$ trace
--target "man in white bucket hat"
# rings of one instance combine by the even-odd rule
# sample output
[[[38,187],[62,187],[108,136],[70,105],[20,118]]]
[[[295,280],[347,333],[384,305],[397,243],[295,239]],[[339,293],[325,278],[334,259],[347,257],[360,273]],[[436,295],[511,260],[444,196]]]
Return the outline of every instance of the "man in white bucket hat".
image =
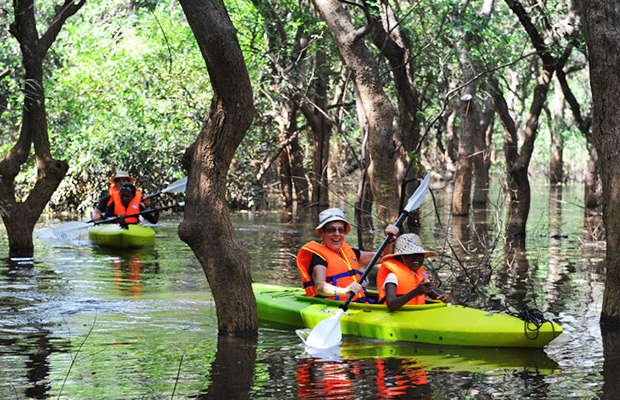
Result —
[[[427,250],[422,246],[419,236],[415,234],[403,234],[396,240],[394,253],[385,255],[377,276],[377,284],[380,302],[385,301],[390,311],[394,311],[405,305],[416,305],[425,304],[427,294],[430,298],[440,300],[446,304],[452,300],[448,294],[441,294],[435,290],[435,283],[428,281],[428,275],[422,265],[426,256],[438,256],[436,252]]]
[[[122,170],[117,170],[114,176],[109,179],[111,185],[106,196],[102,197],[92,213],[92,220],[95,221],[101,220],[104,216],[108,207],[115,201],[120,202],[120,190],[121,186],[127,183],[134,184],[136,179],[127,172]],[[148,201],[143,203],[144,206],[148,207]],[[140,194],[139,191],[136,190],[136,194]]]
[[[351,248],[344,239],[351,229],[343,211],[338,208],[331,208],[323,211],[319,214],[319,223],[315,229],[316,234],[322,239],[322,243],[311,241],[302,246],[297,256],[297,265],[302,278],[302,282],[308,296],[324,298],[341,301],[345,301],[351,291],[355,296],[352,301],[365,302],[366,298],[363,286],[358,283],[362,273],[359,267],[366,267],[376,253]],[[397,236],[399,229],[394,225],[390,224],[385,229],[385,233]]]

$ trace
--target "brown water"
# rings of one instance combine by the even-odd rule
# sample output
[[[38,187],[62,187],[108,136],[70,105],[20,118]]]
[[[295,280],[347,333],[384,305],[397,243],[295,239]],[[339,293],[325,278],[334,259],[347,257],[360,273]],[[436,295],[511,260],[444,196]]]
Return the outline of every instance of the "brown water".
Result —
[[[598,240],[595,221],[584,219],[579,188],[565,187],[560,195],[545,187],[535,188],[526,251],[506,252],[497,226],[506,217],[492,207],[467,221],[446,218],[440,188],[436,191],[442,226],[436,220],[430,199],[423,207],[424,243],[444,255],[430,263],[443,290],[452,292],[456,303],[495,310],[526,305],[538,308],[564,328],[564,333],[543,350],[442,348],[405,344],[392,344],[346,337],[338,354],[314,356],[306,353],[294,331],[261,323],[258,341],[217,340],[215,308],[203,273],[191,250],[175,236],[179,217],[168,218],[155,227],[158,236],[155,246],[135,251],[111,252],[92,247],[87,240],[69,244],[37,239],[34,260],[4,260],[0,262],[0,399],[60,398],[69,399],[175,399],[200,398],[234,399],[349,398],[362,399],[395,398],[411,399],[498,398],[612,398],[617,391],[614,379],[618,364],[613,352],[604,356],[599,320],[604,282],[604,243]],[[252,274],[255,281],[291,285],[300,284],[293,257],[301,244],[313,238],[314,216],[271,212],[234,214],[232,218],[238,235],[252,255]],[[41,235],[58,221],[42,222]],[[0,252],[6,254],[6,234],[1,235]],[[356,245],[354,231],[348,240]]]

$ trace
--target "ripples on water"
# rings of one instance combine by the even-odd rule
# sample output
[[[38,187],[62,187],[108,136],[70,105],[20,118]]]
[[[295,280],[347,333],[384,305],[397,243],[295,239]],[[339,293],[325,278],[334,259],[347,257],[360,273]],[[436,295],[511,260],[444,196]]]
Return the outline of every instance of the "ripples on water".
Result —
[[[537,306],[563,326],[564,333],[542,351],[518,349],[464,349],[395,344],[347,338],[337,354],[308,354],[293,330],[261,323],[258,341],[218,340],[216,312],[204,274],[190,250],[176,236],[177,219],[169,219],[155,227],[158,235],[155,247],[117,253],[91,247],[87,241],[70,244],[36,240],[35,260],[4,260],[0,265],[0,397],[4,399],[45,398],[91,399],[248,398],[255,399],[358,399],[393,398],[411,399],[496,398],[598,398],[603,393],[603,349],[598,321],[604,281],[604,248],[585,223],[579,204],[580,194],[565,188],[563,200],[550,203],[548,193],[535,193],[527,253],[505,256],[498,245],[489,260],[495,272],[482,294],[467,301],[490,304],[495,309],[508,304]],[[252,273],[254,281],[296,286],[300,283],[293,258],[300,245],[313,238],[314,216],[295,218],[279,213],[235,214],[233,219],[238,235],[252,256]],[[458,269],[449,269],[454,262],[445,241],[446,233],[436,227],[431,209],[425,211],[424,244],[450,256],[432,263],[446,289],[457,291]],[[477,243],[480,231],[472,233],[470,223],[447,219],[441,222],[452,230],[453,243]],[[478,242],[478,251],[462,247],[458,256],[469,266],[481,258],[488,242]],[[482,225],[474,218],[475,226],[486,226],[485,236],[493,237],[495,231],[489,214]],[[5,234],[0,247],[7,253]]]

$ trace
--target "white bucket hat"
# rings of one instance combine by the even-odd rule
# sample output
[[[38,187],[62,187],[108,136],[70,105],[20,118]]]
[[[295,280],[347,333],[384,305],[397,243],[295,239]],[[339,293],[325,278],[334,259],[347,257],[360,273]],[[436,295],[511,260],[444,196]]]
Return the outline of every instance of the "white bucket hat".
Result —
[[[344,211],[338,208],[331,208],[323,211],[319,214],[319,225],[315,229],[316,234],[319,235],[319,230],[322,229],[325,224],[336,221],[341,221],[345,223],[345,227],[347,235],[351,229],[350,225],[346,219],[344,213]]]
[[[110,178],[109,182],[113,184],[115,183],[115,179],[120,178],[128,178],[130,181],[130,183],[134,183],[136,179],[130,176],[128,172],[122,170],[118,170],[114,176],[115,177]]]
[[[402,255],[415,254],[423,254],[426,256],[438,256],[437,252],[425,250],[421,243],[419,236],[415,234],[410,233],[408,234],[404,234],[398,237],[395,243],[395,248],[393,253],[388,255],[383,256],[383,260],[384,259],[390,258]]]

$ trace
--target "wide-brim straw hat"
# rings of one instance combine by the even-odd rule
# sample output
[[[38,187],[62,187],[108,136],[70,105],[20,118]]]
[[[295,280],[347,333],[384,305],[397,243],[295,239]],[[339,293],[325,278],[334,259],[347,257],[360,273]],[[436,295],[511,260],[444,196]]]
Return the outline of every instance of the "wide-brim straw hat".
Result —
[[[421,244],[419,236],[415,234],[410,233],[408,234],[404,234],[398,237],[395,243],[395,247],[393,253],[388,255],[383,256],[384,259],[398,256],[402,255],[415,254],[424,254],[424,256],[438,256],[437,252],[426,250]]]
[[[319,230],[321,229],[328,223],[336,221],[341,221],[345,223],[345,229],[347,234],[350,232],[351,228],[348,222],[345,217],[344,211],[338,208],[332,208],[322,211],[319,215],[319,225],[315,229],[316,234],[319,235]]]
[[[130,183],[134,183],[136,179],[130,176],[128,172],[120,170],[118,171],[117,171],[114,177],[110,178],[109,182],[112,184],[114,184],[116,179],[119,178],[128,178],[130,181]]]

